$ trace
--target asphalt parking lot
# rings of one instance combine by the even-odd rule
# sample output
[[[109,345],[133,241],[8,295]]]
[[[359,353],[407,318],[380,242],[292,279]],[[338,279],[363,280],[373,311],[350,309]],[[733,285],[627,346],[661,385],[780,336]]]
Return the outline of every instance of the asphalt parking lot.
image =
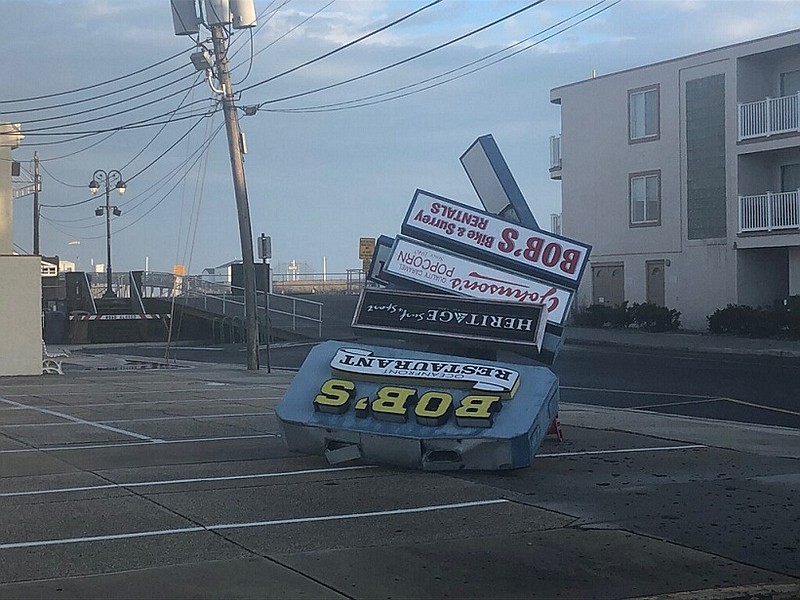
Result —
[[[800,435],[797,431],[566,404],[560,413],[566,441],[548,437],[530,468],[501,473],[426,473],[358,463],[330,466],[322,457],[293,454],[284,448],[273,412],[294,372],[250,373],[234,365],[194,365],[173,369],[98,370],[98,364],[67,365],[66,376],[4,378],[0,383],[0,598],[304,597],[613,598],[653,597],[797,597],[800,591],[799,531]]]

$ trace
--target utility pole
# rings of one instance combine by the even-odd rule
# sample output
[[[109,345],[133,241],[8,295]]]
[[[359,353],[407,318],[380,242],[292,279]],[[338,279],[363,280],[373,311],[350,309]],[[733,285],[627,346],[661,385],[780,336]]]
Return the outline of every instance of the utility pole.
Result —
[[[39,159],[38,151],[34,151],[34,182],[33,205],[33,255],[40,255],[40,244],[39,221],[40,216],[39,197],[40,186]]]
[[[242,151],[241,133],[239,127],[227,56],[226,37],[224,24],[210,25],[216,60],[218,79],[222,87],[222,98],[237,210],[243,262],[247,369],[257,371],[259,367],[257,313],[255,285],[255,272],[252,233]]]

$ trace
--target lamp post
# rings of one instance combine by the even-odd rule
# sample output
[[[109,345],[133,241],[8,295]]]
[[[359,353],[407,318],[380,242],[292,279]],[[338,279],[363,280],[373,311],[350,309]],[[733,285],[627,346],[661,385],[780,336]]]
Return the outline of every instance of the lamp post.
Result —
[[[94,194],[100,189],[101,183],[105,188],[105,206],[100,206],[95,209],[95,214],[102,217],[105,213],[106,221],[107,255],[106,274],[107,288],[102,298],[114,298],[116,295],[112,287],[111,241],[111,227],[110,223],[112,211],[115,217],[121,215],[121,210],[116,206],[110,206],[110,193],[112,182],[119,194],[123,194],[126,189],[126,185],[122,177],[121,173],[117,170],[106,171],[102,170],[96,170],[93,175],[93,179],[89,184],[90,191]]]

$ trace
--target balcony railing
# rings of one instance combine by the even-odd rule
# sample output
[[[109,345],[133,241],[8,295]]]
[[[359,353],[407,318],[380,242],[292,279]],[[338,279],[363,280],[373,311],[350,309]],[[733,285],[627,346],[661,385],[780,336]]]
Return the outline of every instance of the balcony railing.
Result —
[[[800,92],[794,95],[772,98],[754,102],[738,104],[738,140],[742,140],[800,131]]]
[[[550,136],[550,170],[559,169],[562,167],[561,161],[561,136]]]
[[[800,228],[800,190],[788,192],[767,192],[763,194],[739,197],[739,233],[796,229]]]

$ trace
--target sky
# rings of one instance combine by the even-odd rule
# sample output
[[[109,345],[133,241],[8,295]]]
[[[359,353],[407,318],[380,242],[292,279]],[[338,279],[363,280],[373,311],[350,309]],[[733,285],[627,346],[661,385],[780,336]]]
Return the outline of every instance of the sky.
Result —
[[[466,35],[532,4],[531,0],[444,0],[391,27],[318,61],[322,56],[431,3],[424,0],[255,0],[258,28],[232,32],[229,54],[238,107],[259,106],[255,115],[238,114],[246,142],[245,169],[253,236],[271,235],[273,270],[280,275],[293,262],[301,272],[336,274],[359,268],[359,238],[397,235],[416,188],[480,207],[480,203],[458,159],[479,136],[492,134],[541,227],[549,226],[551,214],[560,212],[560,184],[549,177],[549,137],[560,132],[559,108],[549,102],[550,89],[589,78],[786,31],[800,25],[800,2],[785,0],[546,0],[473,35]],[[168,0],[0,0],[5,26],[0,44],[7,68],[0,98],[0,121],[21,123],[24,140],[12,155],[29,175],[35,151],[39,154],[42,178],[40,252],[76,262],[84,271],[106,261],[106,221],[94,212],[105,201],[102,191],[94,199],[87,186],[96,170],[121,171],[127,193],[110,197],[122,214],[111,219],[113,270],[169,271],[181,263],[192,275],[242,257],[227,140],[217,95],[198,76],[190,60],[196,39],[174,35]],[[20,253],[32,252],[33,196],[14,199],[14,244]],[[427,54],[373,75],[364,75],[423,53]],[[211,36],[202,28],[200,42]]]

